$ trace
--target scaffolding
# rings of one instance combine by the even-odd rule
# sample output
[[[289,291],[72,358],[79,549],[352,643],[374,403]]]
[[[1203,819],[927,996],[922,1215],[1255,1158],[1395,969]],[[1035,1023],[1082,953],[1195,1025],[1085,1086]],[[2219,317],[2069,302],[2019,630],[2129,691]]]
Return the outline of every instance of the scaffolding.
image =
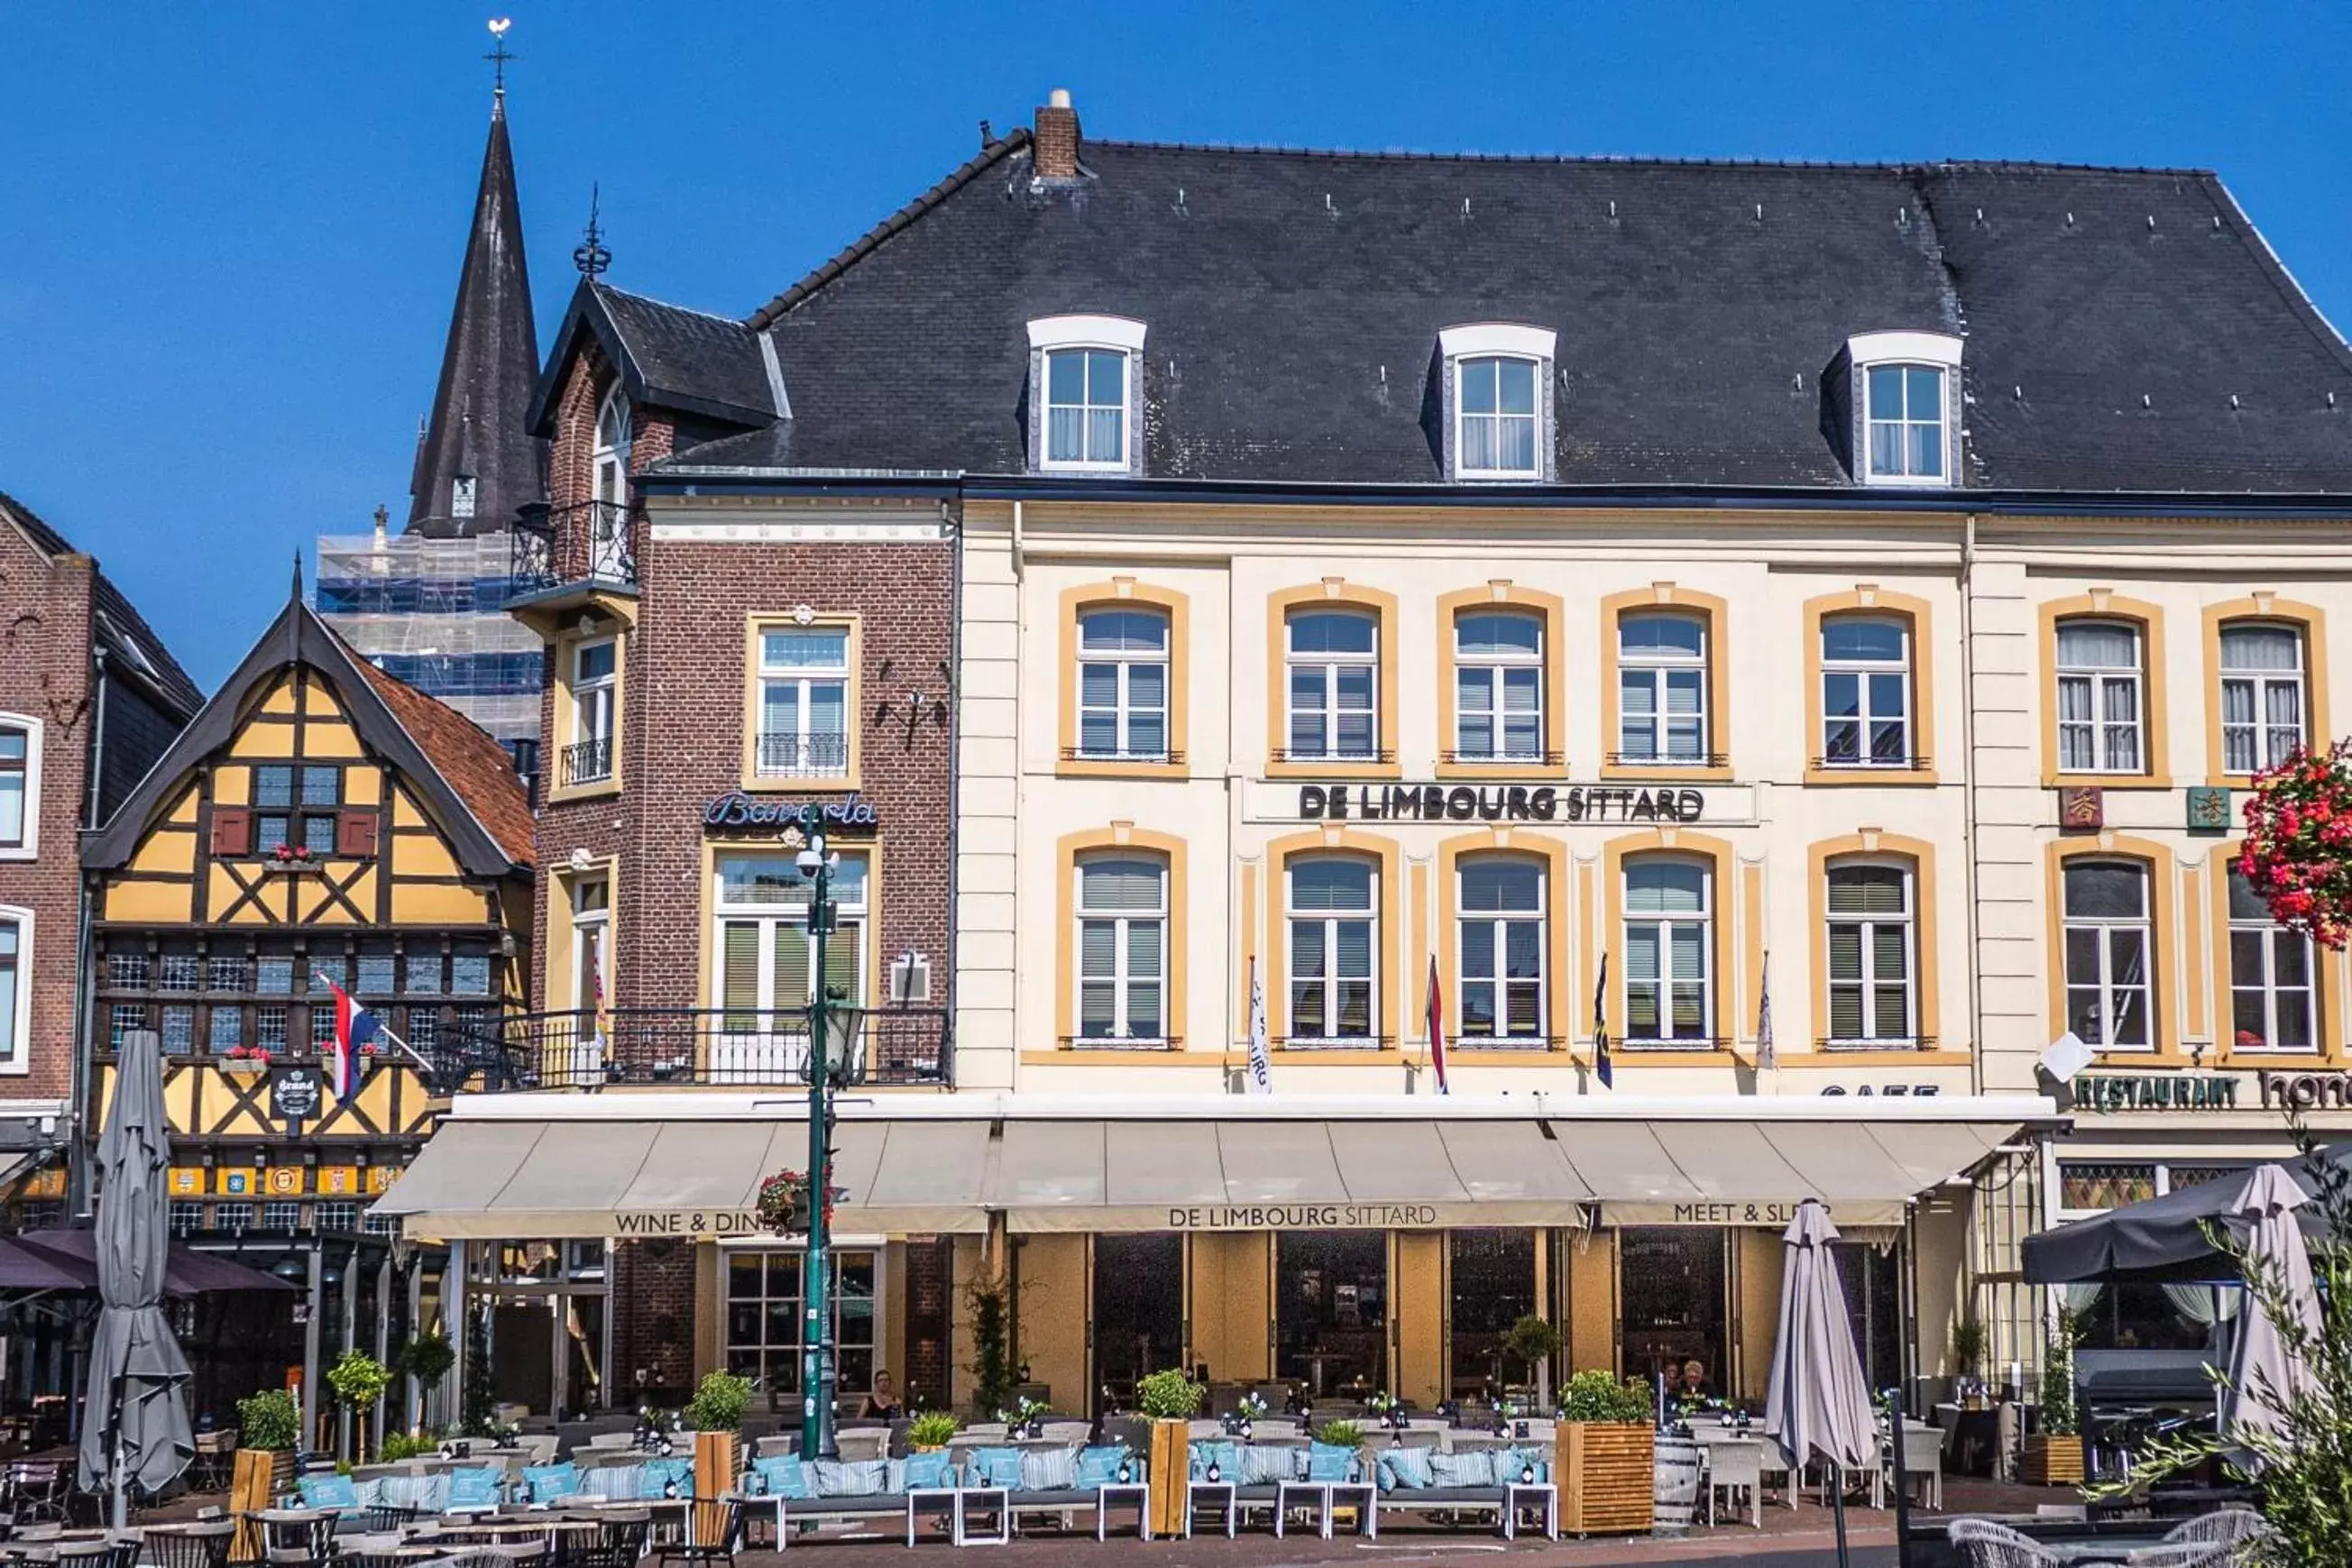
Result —
[[[462,712],[503,743],[538,740],[544,676],[543,647],[538,635],[506,614],[511,542],[504,532],[455,538],[389,534],[381,527],[372,535],[319,537],[312,605],[325,622],[376,666]]]

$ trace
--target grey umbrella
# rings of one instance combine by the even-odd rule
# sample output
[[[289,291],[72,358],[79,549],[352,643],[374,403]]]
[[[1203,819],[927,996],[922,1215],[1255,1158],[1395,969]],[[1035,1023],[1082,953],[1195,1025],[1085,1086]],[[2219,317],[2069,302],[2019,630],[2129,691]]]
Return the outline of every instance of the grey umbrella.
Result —
[[[1820,1201],[1806,1199],[1784,1236],[1784,1263],[1779,1326],[1769,1375],[1765,1432],[1784,1448],[1793,1470],[1817,1456],[1841,1470],[1866,1469],[1876,1461],[1876,1438],[1872,1406],[1833,1254],[1829,1246],[1839,1235]],[[1845,1562],[1842,1480],[1831,1486],[1837,1514],[1839,1561]]]
[[[187,1364],[162,1312],[168,1253],[167,1203],[163,1178],[168,1161],[168,1132],[163,1100],[160,1040],[152,1031],[133,1031],[123,1039],[110,1115],[98,1146],[95,1168],[100,1186],[94,1253],[101,1307],[92,1343],[80,1456],[82,1484],[95,1489],[101,1476],[111,1479],[115,1527],[124,1525],[129,1485],[154,1495],[186,1469],[194,1449],[186,1403]]]
[[[2310,1200],[2282,1167],[2268,1164],[2245,1175],[2230,1209],[2246,1221],[2248,1255],[2254,1269],[2285,1289],[2285,1305],[2300,1330],[2297,1344],[2290,1344],[2257,1291],[2249,1288],[2231,1362],[2230,1383],[2221,1413],[2220,1430],[2228,1437],[2252,1430],[2283,1431],[2285,1416],[2274,1402],[2287,1402],[2309,1383],[2308,1350],[2316,1343],[2322,1325],[2305,1242],[2296,1212]]]

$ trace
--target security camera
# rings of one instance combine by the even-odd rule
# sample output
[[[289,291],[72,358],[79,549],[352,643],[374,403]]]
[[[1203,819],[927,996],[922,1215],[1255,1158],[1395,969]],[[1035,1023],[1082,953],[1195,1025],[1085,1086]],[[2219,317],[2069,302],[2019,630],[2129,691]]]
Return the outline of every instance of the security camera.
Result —
[[[823,864],[824,856],[814,848],[803,848],[796,856],[796,867],[803,877],[814,878]]]

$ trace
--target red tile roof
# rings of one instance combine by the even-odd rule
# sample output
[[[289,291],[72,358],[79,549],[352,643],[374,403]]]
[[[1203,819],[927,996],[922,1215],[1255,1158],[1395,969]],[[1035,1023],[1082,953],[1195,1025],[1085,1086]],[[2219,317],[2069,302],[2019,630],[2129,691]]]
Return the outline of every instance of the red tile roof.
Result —
[[[535,822],[527,795],[507,751],[483,729],[446,704],[388,674],[352,651],[351,656],[391,709],[394,716],[502,850],[518,864],[529,865],[534,862]]]

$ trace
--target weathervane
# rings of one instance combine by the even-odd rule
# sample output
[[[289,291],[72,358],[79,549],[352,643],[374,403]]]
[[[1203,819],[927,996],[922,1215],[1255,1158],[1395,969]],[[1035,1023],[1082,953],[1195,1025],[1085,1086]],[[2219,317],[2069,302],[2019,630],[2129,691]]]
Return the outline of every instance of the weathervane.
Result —
[[[495,71],[495,93],[502,98],[504,90],[504,68],[509,60],[520,57],[508,50],[505,44],[505,37],[512,25],[510,18],[500,17],[489,20],[486,26],[494,39],[494,50],[481,57],[493,63]]]
[[[603,244],[599,224],[600,198],[600,183],[592,183],[592,205],[590,216],[583,234],[583,243],[574,250],[572,258],[576,267],[585,277],[593,278],[607,270],[611,262],[611,253]]]

